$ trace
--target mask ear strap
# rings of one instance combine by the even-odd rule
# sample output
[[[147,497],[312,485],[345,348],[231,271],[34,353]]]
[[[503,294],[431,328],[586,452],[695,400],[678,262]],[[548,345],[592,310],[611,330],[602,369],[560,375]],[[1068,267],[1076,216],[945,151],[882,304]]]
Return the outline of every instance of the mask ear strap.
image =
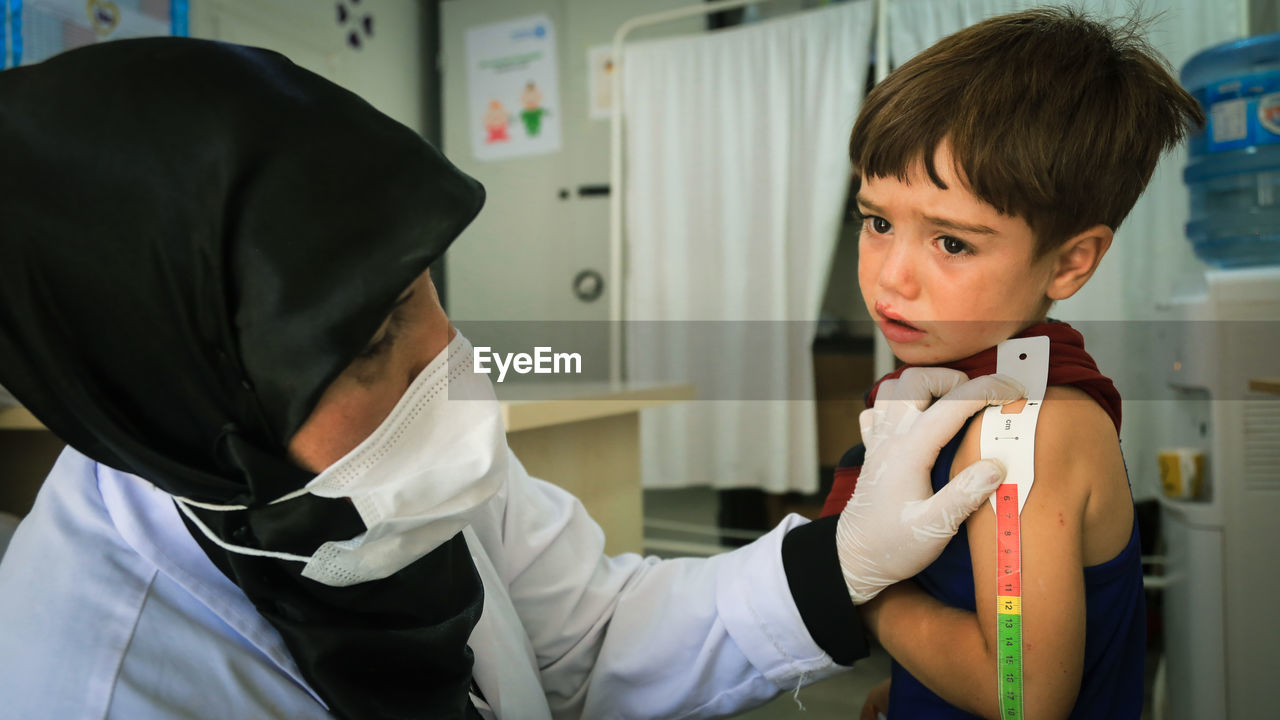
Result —
[[[175,496],[174,499],[178,507],[191,522],[212,542],[226,551],[244,555],[308,563],[312,559],[307,556],[250,548],[227,543],[217,536],[192,510],[191,506],[199,507],[211,510],[224,511],[248,509],[244,506],[221,506],[202,503]],[[305,489],[273,501],[278,502],[305,492]]]

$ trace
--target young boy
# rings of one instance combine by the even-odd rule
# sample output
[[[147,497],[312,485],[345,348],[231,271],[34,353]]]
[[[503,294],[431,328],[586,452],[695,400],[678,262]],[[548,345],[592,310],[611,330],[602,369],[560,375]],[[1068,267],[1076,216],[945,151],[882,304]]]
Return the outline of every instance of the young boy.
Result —
[[[853,129],[850,148],[863,224],[859,245],[859,282],[866,305],[897,357],[910,366],[947,365],[975,375],[995,372],[993,346],[1013,336],[1051,336],[1051,382],[1039,417],[1035,446],[1035,483],[1021,516],[1024,718],[1138,718],[1142,704],[1145,621],[1134,510],[1118,441],[1119,398],[1110,382],[1098,372],[1074,329],[1044,320],[1051,303],[1074,295],[1090,278],[1147,182],[1162,151],[1174,147],[1204,115],[1133,28],[1106,26],[1067,9],[1039,9],[991,19],[946,38],[898,69],[871,92]],[[974,515],[939,559],[912,581],[891,588],[863,608],[863,619],[895,660],[887,708],[889,718],[998,718],[994,513],[988,505]],[[980,456],[980,422],[971,422],[940,454],[934,468],[935,490]],[[851,489],[846,468],[827,506],[837,510]]]

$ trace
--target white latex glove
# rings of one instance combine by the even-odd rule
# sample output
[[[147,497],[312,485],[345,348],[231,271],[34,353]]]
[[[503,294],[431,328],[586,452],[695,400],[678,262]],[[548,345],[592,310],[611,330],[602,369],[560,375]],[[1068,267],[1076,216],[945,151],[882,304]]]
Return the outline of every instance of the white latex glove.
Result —
[[[838,520],[836,539],[843,574],[855,605],[869,601],[887,586],[916,575],[936,559],[962,522],[981,506],[1004,479],[1005,470],[997,460],[981,460],[966,468],[935,495],[931,489],[930,472],[940,450],[953,438],[968,418],[989,405],[1005,405],[1025,396],[1025,389],[1014,379],[1000,375],[984,376],[969,382],[963,372],[942,368],[910,368],[898,380],[882,383],[874,407],[859,416],[866,456],[854,493]]]

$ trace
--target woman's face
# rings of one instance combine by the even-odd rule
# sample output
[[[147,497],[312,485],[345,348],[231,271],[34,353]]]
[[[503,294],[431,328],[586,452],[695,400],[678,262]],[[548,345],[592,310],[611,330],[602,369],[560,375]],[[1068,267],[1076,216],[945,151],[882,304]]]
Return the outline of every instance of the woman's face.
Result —
[[[307,419],[291,440],[288,447],[291,458],[302,467],[318,473],[351,451],[372,433],[390,413],[416,377],[448,345],[454,334],[428,273],[424,272],[401,296],[394,310],[382,324],[360,356],[347,367],[326,390]]]

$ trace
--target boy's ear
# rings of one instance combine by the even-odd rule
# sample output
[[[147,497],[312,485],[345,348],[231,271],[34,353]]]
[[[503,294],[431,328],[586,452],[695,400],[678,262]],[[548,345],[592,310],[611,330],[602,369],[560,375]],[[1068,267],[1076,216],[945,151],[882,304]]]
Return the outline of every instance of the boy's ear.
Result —
[[[1113,230],[1106,225],[1098,224],[1072,237],[1052,251],[1054,267],[1053,273],[1046,293],[1051,300],[1057,301],[1071,297],[1090,279],[1102,258],[1110,247],[1114,236]]]

